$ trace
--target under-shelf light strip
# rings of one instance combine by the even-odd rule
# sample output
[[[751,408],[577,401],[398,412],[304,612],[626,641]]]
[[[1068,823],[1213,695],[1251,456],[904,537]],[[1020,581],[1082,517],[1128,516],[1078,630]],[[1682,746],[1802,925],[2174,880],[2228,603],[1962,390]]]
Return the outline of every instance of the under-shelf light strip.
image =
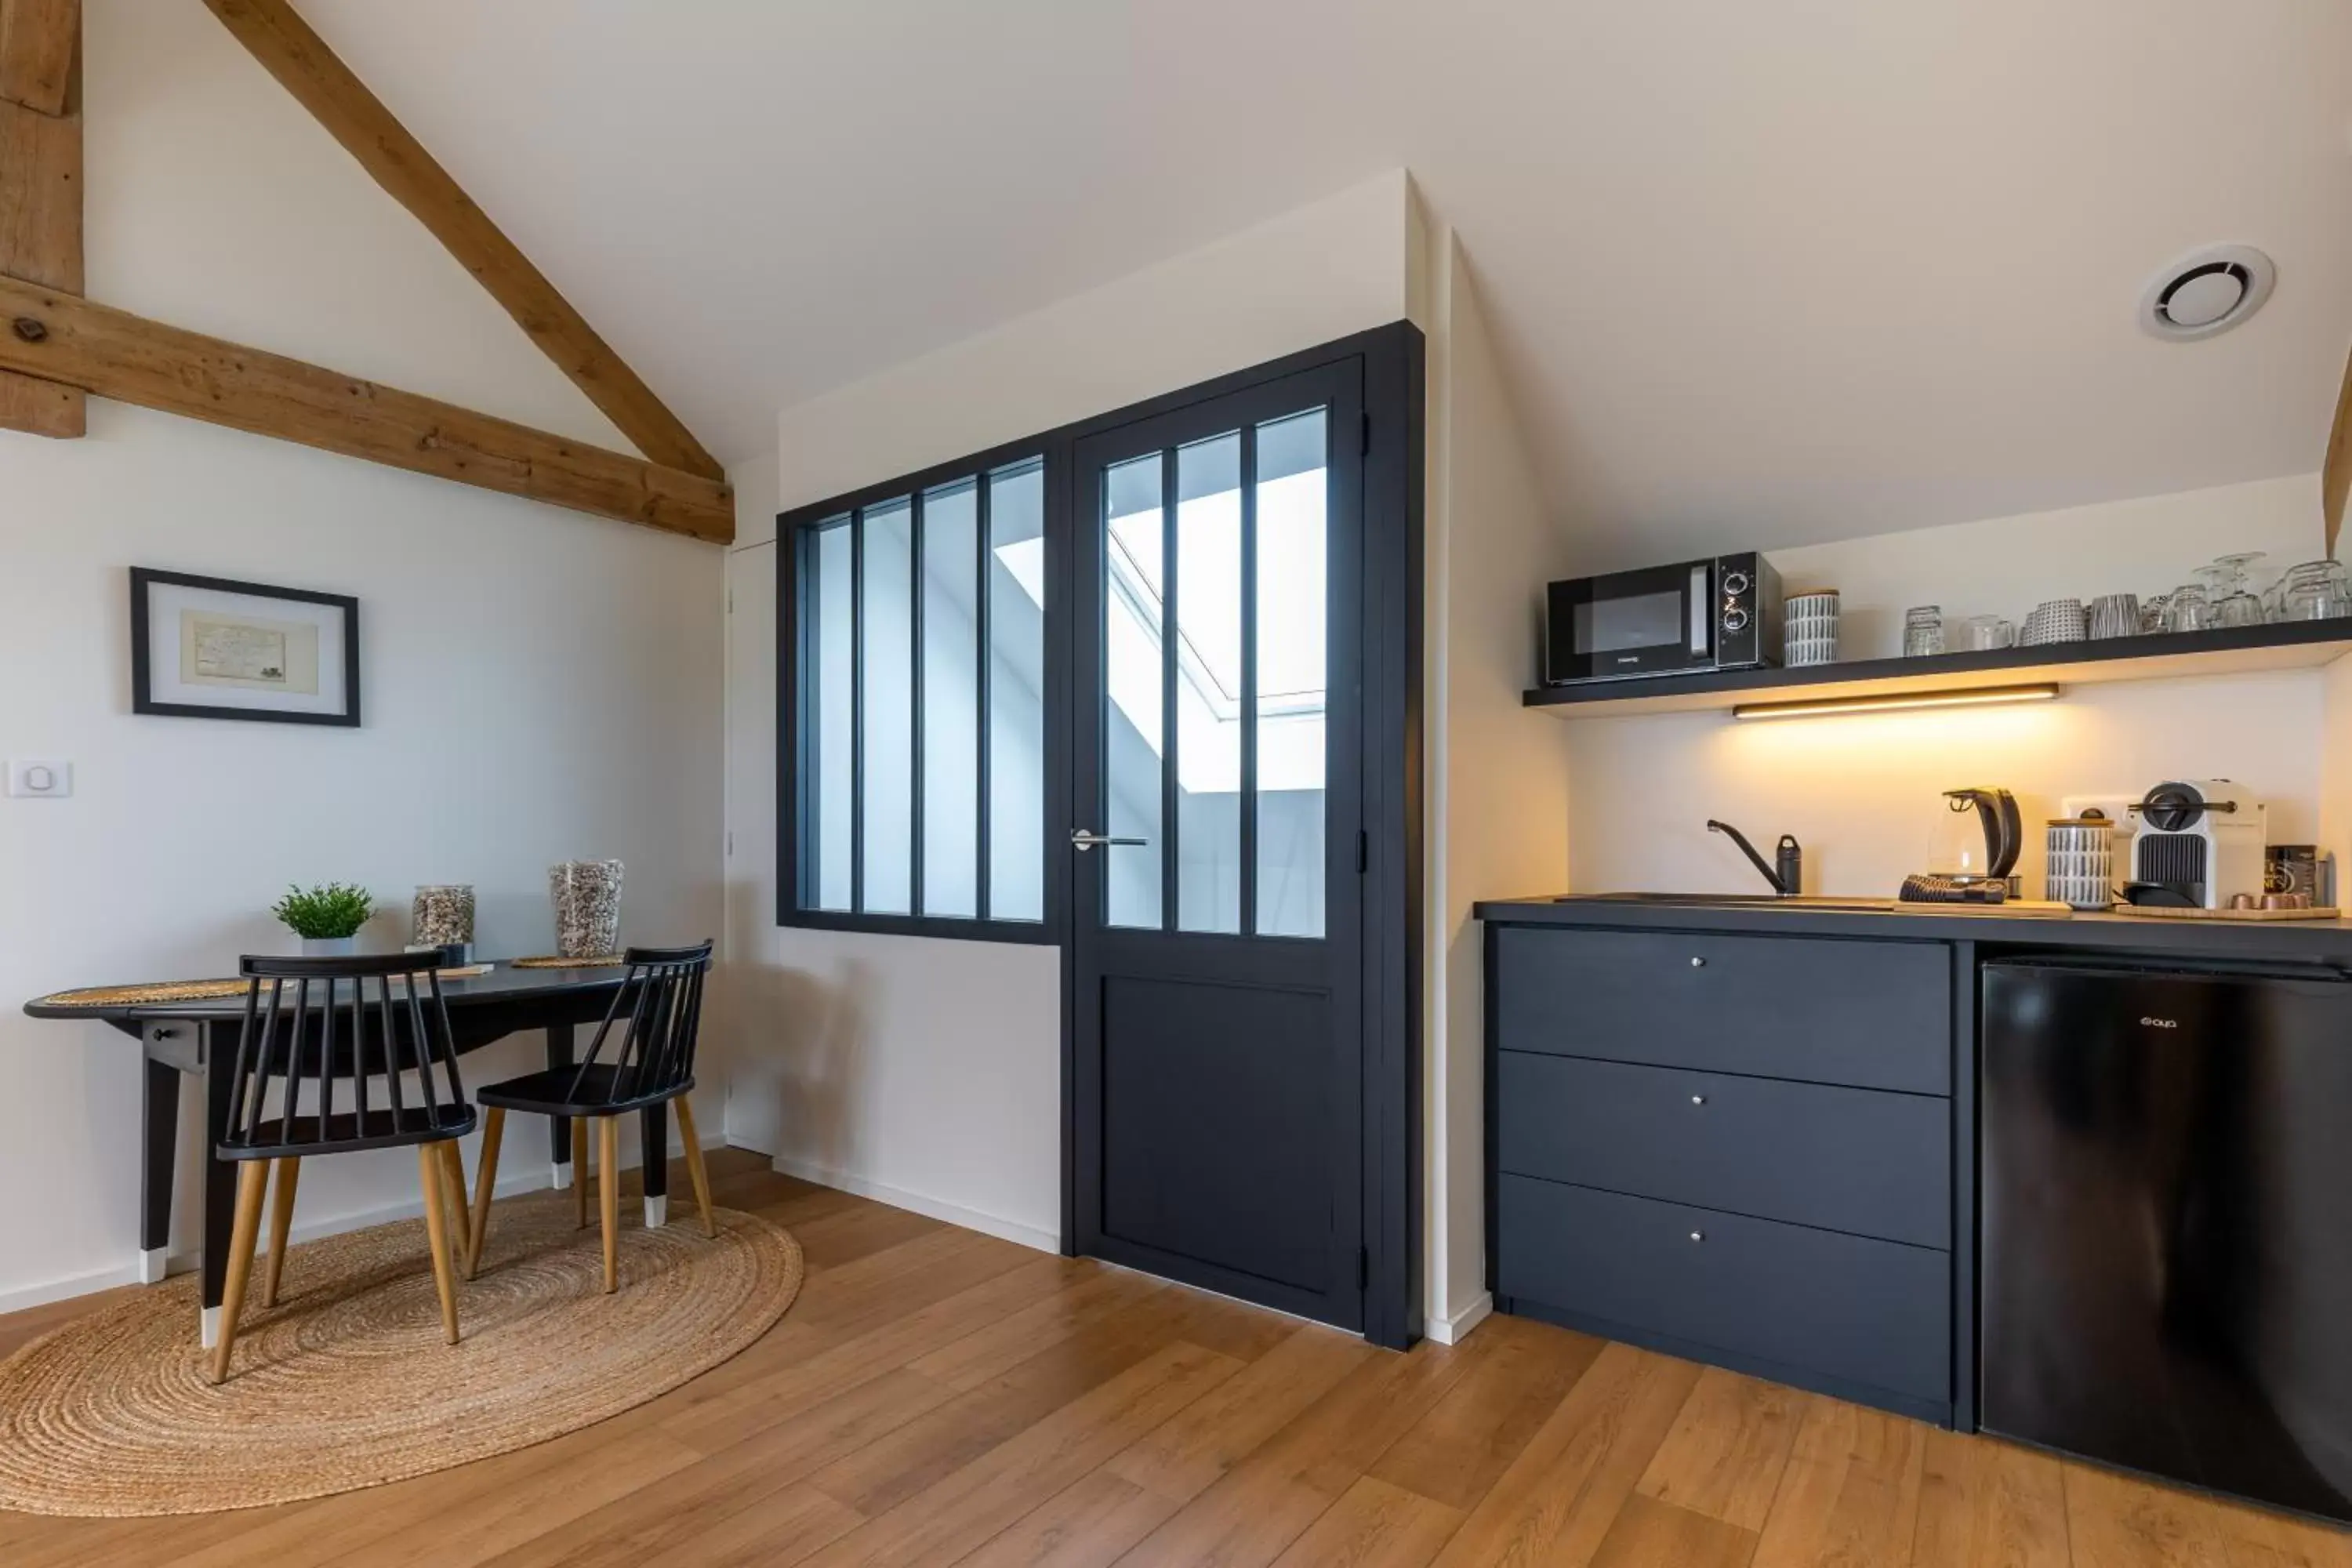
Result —
[[[2056,683],[2037,683],[1979,689],[1746,703],[1734,706],[1731,713],[1736,720],[1785,719],[1914,710],[1991,705],[2056,700],[2062,690]]]

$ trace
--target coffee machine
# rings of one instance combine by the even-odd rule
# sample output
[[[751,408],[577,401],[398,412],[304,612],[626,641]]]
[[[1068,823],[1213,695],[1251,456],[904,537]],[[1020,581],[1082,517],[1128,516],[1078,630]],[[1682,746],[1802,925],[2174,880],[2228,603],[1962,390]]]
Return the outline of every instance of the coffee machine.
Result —
[[[2265,888],[2267,823],[2265,804],[2226,779],[2169,781],[2157,784],[2129,808],[2138,824],[2131,852],[2131,881],[2137,885],[2153,885],[2177,893],[2189,907],[2216,910],[2228,907],[2233,895],[2243,893],[2259,899]]]

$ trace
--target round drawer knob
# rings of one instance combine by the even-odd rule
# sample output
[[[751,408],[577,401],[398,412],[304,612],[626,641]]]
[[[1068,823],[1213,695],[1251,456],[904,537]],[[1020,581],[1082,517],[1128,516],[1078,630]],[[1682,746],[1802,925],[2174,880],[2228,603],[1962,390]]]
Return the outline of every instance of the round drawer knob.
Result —
[[[1706,1097],[1702,1094],[1695,1094],[1690,1097],[1691,1103],[1695,1106],[1704,1106],[1706,1102]]]
[[[1693,956],[1689,962],[1692,968],[1700,968],[1705,966],[1706,960],[1700,956]]]
[[[1689,1239],[1694,1243],[1701,1243],[1705,1239],[1703,1232],[1694,1230],[1689,1233]]]

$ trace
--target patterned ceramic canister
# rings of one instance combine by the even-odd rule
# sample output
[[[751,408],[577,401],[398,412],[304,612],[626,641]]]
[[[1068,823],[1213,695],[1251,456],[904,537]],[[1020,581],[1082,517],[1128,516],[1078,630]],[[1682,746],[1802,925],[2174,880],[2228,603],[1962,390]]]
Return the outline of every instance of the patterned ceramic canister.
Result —
[[[2103,816],[2048,821],[2045,837],[2044,898],[2079,910],[2102,910],[2112,906],[2114,879],[2114,824]]]
[[[1827,664],[1837,660],[1840,612],[1840,597],[1836,589],[1790,596],[1784,604],[1784,665],[1792,668]]]

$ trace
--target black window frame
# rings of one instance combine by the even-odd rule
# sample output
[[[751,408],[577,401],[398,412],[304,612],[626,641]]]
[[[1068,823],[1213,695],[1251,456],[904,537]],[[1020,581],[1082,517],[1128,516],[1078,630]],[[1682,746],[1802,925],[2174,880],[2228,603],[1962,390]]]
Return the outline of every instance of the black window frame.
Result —
[[[1066,891],[1052,875],[1053,825],[1064,817],[1063,738],[1056,733],[1058,689],[1067,674],[1058,668],[1061,542],[1066,539],[1067,462],[1071,443],[1058,434],[1005,444],[778,515],[778,666],[779,673],[778,926],[1056,946],[1067,929]],[[981,916],[920,914],[923,859],[921,513],[926,492],[973,480],[981,495],[978,531],[984,561],[988,539],[987,481],[992,475],[1034,461],[1040,466],[1047,599],[1043,618],[1045,724],[1041,831],[1042,919],[1012,921],[986,916],[991,854],[988,751],[989,670],[984,658],[979,668],[979,831],[976,872]],[[803,557],[814,535],[846,516],[899,500],[911,507],[911,715],[910,913],[880,913],[803,907],[803,840],[813,833],[814,793],[801,784],[814,774],[812,737],[801,727],[800,714],[812,701],[813,661],[801,657],[805,596],[814,589],[803,572]],[[982,642],[987,635],[987,576],[979,576],[977,618]],[[862,829],[852,834],[853,885],[862,883]],[[852,721],[856,745],[863,746],[862,718]],[[864,802],[853,787],[854,810],[862,822]],[[854,658],[864,658],[853,634]],[[862,690],[852,700],[862,710]]]

